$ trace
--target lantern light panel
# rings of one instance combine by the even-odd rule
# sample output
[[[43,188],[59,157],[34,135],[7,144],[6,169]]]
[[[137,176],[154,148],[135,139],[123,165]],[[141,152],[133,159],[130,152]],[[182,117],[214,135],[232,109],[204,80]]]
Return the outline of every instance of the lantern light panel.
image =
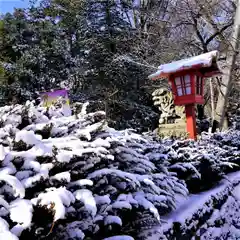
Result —
[[[175,84],[177,91],[177,96],[180,96],[187,95],[191,94],[191,82],[190,75],[186,75],[184,76],[176,77],[175,80]]]

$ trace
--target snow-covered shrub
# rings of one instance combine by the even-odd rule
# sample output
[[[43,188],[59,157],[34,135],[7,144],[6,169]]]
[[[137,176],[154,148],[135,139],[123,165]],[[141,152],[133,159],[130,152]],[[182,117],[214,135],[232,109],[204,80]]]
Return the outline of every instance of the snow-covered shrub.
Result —
[[[201,237],[201,239],[239,239],[240,235],[239,227],[240,225],[240,221],[239,210],[240,208],[239,187],[238,185],[229,195],[229,196],[226,201],[220,209],[215,209],[211,216],[201,227],[197,232],[197,236]]]
[[[239,101],[237,105],[233,104],[235,105],[231,110],[229,115],[229,119],[231,124],[231,127],[236,130],[240,130],[240,106]]]
[[[177,177],[185,181],[190,192],[195,193],[211,188],[214,185],[224,176],[224,174],[236,171],[240,169],[240,131],[235,130],[231,130],[227,132],[203,135],[201,140],[197,142],[189,140],[182,141],[178,140],[163,141],[158,144],[150,145],[146,153],[149,158],[158,168],[158,170],[162,169],[165,165],[169,171],[177,174]]]
[[[153,239],[197,239],[239,239],[239,203],[240,205],[239,188],[240,181],[239,172],[233,174],[229,175],[229,178],[216,187],[206,192],[199,194],[190,196],[181,203],[178,208],[165,218],[165,223],[159,228],[153,228],[143,232],[139,235],[139,239],[144,239],[148,240]]]
[[[23,130],[18,132],[17,131],[14,141],[13,146],[13,150],[24,151],[29,149],[33,146],[39,143],[41,139],[41,136],[37,135],[32,131]]]
[[[179,180],[174,174],[169,172],[166,163],[153,161],[152,156],[148,151],[154,143],[158,148],[159,144],[128,130],[124,131],[117,131],[107,126],[104,112],[86,113],[86,104],[82,104],[82,110],[76,110],[72,116],[64,117],[60,104],[47,109],[30,102],[23,106],[19,105],[0,108],[0,114],[2,142],[0,149],[0,193],[3,197],[0,202],[3,207],[0,212],[2,220],[2,228],[0,234],[4,233],[20,239],[114,239],[114,236],[123,236],[123,239],[132,239],[143,229],[161,224],[161,217],[175,208],[176,198],[179,194],[185,195],[188,193],[184,181]]]

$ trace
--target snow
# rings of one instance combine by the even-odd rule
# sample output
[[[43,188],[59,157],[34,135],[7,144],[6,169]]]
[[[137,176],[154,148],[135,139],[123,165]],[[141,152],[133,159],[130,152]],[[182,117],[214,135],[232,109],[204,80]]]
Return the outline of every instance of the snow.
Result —
[[[120,194],[117,199],[117,201],[123,202],[127,202],[132,205],[138,205],[138,202],[133,198],[132,194]]]
[[[47,172],[45,173],[39,173],[31,177],[26,178],[21,181],[21,182],[24,186],[26,188],[30,188],[32,187],[42,179],[43,179],[43,180],[47,178],[48,174]]]
[[[112,208],[119,209],[125,208],[128,209],[132,209],[132,207],[130,203],[126,201],[117,201],[112,204]]]
[[[85,129],[80,129],[76,130],[75,135],[80,138],[82,137],[88,139],[86,140],[90,141],[92,137],[91,136],[91,132],[96,131],[94,130],[101,129],[104,125],[104,121],[102,122],[96,123],[86,127]]]
[[[86,103],[83,103],[81,111],[78,115],[78,117],[83,116],[87,114],[87,107],[89,106],[89,102],[84,102]],[[88,54],[90,52],[88,51],[84,51]]]
[[[80,228],[79,230],[78,222],[73,222],[69,224],[68,227],[67,231],[69,235],[70,238],[73,239],[82,239],[80,240],[84,239],[85,235],[81,230]]]
[[[5,159],[6,153],[4,148],[1,144],[0,147],[0,161],[3,161]]]
[[[118,235],[120,236],[115,236],[107,238],[102,239],[104,240],[133,240],[135,239],[129,236],[123,235]]]
[[[92,215],[93,216],[95,216],[97,212],[96,202],[92,194],[92,192],[86,189],[80,189],[82,190],[78,190],[74,192],[74,197],[75,195],[76,200],[81,201],[84,203],[85,207]]]
[[[101,177],[102,175],[111,174],[115,174],[119,176],[124,179],[126,179],[126,178],[130,180],[131,181],[138,182],[136,183],[140,184],[137,179],[135,175],[133,174],[124,172],[120,170],[114,169],[100,169],[102,170],[98,170],[90,174],[89,174],[88,178],[92,179],[97,177]]]
[[[201,239],[239,239],[240,235],[239,225],[240,223],[239,210],[240,206],[240,202],[239,197],[238,199],[240,185],[239,184],[230,192],[229,196],[221,208],[222,209],[216,210],[214,211],[211,216],[202,227],[205,231],[201,234],[198,230],[197,234],[201,236]]]
[[[154,80],[163,77],[165,77],[172,73],[175,73],[184,69],[185,70],[196,67],[209,67],[212,65],[213,59],[218,57],[218,51],[212,51],[207,53],[181,60],[166,64],[161,65],[157,68],[160,69],[155,73],[150,75],[149,78]]]
[[[108,204],[108,206],[111,202],[109,195],[106,195],[102,196],[94,196],[97,206],[98,205]]]
[[[0,239],[13,240],[18,240],[18,237],[10,232],[8,231],[2,231],[4,232],[0,232]]]
[[[180,198],[181,200],[178,204],[176,209],[166,216],[162,217],[163,223],[160,228],[153,228],[150,232],[156,232],[151,236],[154,238],[148,237],[145,238],[149,240],[157,238],[167,231],[173,227],[173,223],[177,222],[181,224],[182,228],[187,227],[185,228],[191,229],[192,226],[188,222],[196,213],[198,214],[211,211],[211,204],[205,204],[211,202],[213,197],[222,196],[222,193],[226,192],[226,191],[231,185],[233,181],[238,182],[239,180],[239,184],[231,191],[234,197],[229,197],[225,205],[229,206],[231,201],[235,203],[239,198],[238,209],[240,206],[240,200],[239,196],[240,186],[240,171],[228,174],[226,178],[219,183],[216,187],[207,191],[197,194],[190,194],[189,196]],[[214,236],[220,237],[222,233],[226,234],[233,231],[235,238],[236,231],[233,229],[229,230],[231,224],[229,224],[228,227],[219,229],[214,227],[215,228],[207,228],[207,232],[203,235],[201,239],[215,239]],[[224,205],[221,210],[222,214],[217,210],[214,211],[211,218],[207,222],[210,226],[210,223],[214,223],[216,219],[226,215],[226,212],[229,212],[229,209],[226,209]],[[232,219],[237,219],[236,214],[239,214],[234,211],[228,215],[233,216]],[[150,233],[143,234],[146,236]],[[192,222],[192,224],[198,224],[193,222]],[[240,219],[239,222],[240,225]]]
[[[12,202],[11,202],[9,210],[10,210],[10,217],[13,222],[17,222],[18,224],[14,226],[11,230],[12,233],[19,237],[24,229],[29,228],[31,224],[32,220],[32,215],[33,209],[32,204],[30,200],[18,199]]]
[[[112,216],[111,215],[107,216],[104,220],[104,224],[107,225],[116,224],[122,226],[122,222],[121,218],[120,218],[117,216]]]
[[[143,194],[139,193],[133,198],[138,202],[138,204],[142,206],[146,209],[149,209],[153,214],[156,218],[159,222],[160,221],[160,217],[157,209],[152,203],[145,198]]]
[[[0,234],[8,234],[7,239],[15,236],[21,239],[23,231],[27,230],[33,239],[39,239],[45,236],[53,225],[54,229],[52,233],[56,239],[77,239],[98,238],[98,234],[102,233],[101,240],[111,235],[110,239],[134,239],[125,235],[133,231],[134,236],[139,234],[143,229],[153,228],[159,223],[158,229],[163,230],[170,226],[173,221],[188,221],[193,214],[200,209],[204,201],[224,190],[221,185],[210,193],[203,193],[199,195],[189,195],[184,180],[180,181],[173,167],[186,174],[189,170],[194,177],[202,178],[198,164],[203,158],[213,162],[217,166],[231,167],[235,169],[239,153],[238,133],[227,133],[223,135],[222,146],[214,142],[219,141],[209,136],[201,143],[174,141],[156,141],[150,136],[137,134],[131,129],[119,131],[108,127],[103,112],[87,113],[86,103],[80,112],[68,117],[63,116],[63,108],[52,106],[49,111],[45,108],[35,106],[29,101],[27,116],[31,124],[21,130],[16,127],[21,123],[22,114],[26,111],[25,106],[9,107],[0,108],[0,119],[3,114],[5,121],[0,129],[1,142],[0,140],[0,208]],[[228,180],[223,180],[222,185],[234,179],[238,179],[238,175],[228,174]],[[23,145],[18,146],[17,141],[25,142],[28,150],[23,151]],[[238,187],[233,192],[236,199],[240,199]],[[47,214],[46,221],[37,221],[42,217],[39,213]],[[111,224],[117,224],[120,232],[115,232]],[[227,207],[218,212],[226,215]],[[125,212],[131,216],[131,223],[125,216]],[[204,207],[202,211],[210,210],[210,207]],[[236,229],[232,228],[232,232],[238,234]],[[217,235],[219,229],[212,229]],[[233,204],[233,200],[229,199],[228,204]],[[189,227],[193,226],[196,222],[190,223]],[[113,236],[121,232],[122,236]],[[211,220],[218,219],[214,215]],[[239,206],[237,202],[234,211]],[[134,229],[135,224],[140,227]],[[163,220],[169,224],[163,224]],[[176,205],[177,209],[173,211]]]
[[[41,164],[40,163],[36,161],[31,159],[30,157],[29,159],[25,160],[23,165],[23,169],[26,170],[33,169],[34,171],[39,172],[41,167]]]
[[[65,181],[70,182],[71,181],[71,177],[69,172],[63,172],[59,173],[55,175],[50,178],[52,180]]]
[[[77,186],[93,186],[93,181],[92,181],[88,179],[81,179],[76,181],[75,181],[68,184],[68,187]]]
[[[143,181],[145,184],[150,185],[154,185],[154,182],[152,180],[145,178],[144,177]]]
[[[0,218],[0,233],[5,232],[3,231],[8,231],[9,227],[9,225],[6,220],[5,220],[2,218]]]
[[[50,146],[48,146],[44,144],[38,144],[36,145],[26,152],[29,154],[32,154],[34,156],[52,156],[52,147]]]
[[[61,187],[59,188],[49,188],[46,193],[40,193],[38,197],[36,199],[32,199],[32,202],[35,206],[38,202],[38,204],[43,206],[44,205],[48,207],[49,208],[53,208],[55,212],[54,215],[54,221],[56,221],[59,219],[64,219],[65,217],[66,210],[65,207],[69,207],[71,203],[75,202],[75,198],[71,192],[67,190],[66,189],[65,187]],[[54,203],[54,204],[52,207],[51,204]]]
[[[17,172],[15,176],[18,177],[16,178],[20,180],[20,181],[24,179],[28,178],[32,175],[32,171],[30,170],[23,170],[25,171],[21,171]]]
[[[1,168],[0,171],[2,174],[7,174],[11,175],[16,173],[17,170],[16,170],[15,166],[11,163],[9,163],[8,167]]]
[[[111,145],[108,140],[105,140],[101,138],[99,138],[95,140],[91,143],[91,147],[95,148],[100,147],[110,148],[111,146]]]
[[[58,162],[63,163],[69,163],[73,155],[73,153],[69,151],[63,150],[62,150],[57,154],[56,158]]]
[[[6,209],[9,209],[9,205],[7,201],[1,196],[0,197],[0,206],[2,206]]]
[[[205,192],[203,192],[199,194],[192,194],[185,198],[182,203],[178,205],[177,209],[170,214],[167,218],[164,218],[164,220],[167,220],[171,222],[185,222],[187,218],[189,218],[198,210],[196,209],[202,208],[202,207],[206,201],[212,197],[210,196],[214,196],[218,193],[224,190],[229,183],[229,180],[231,183],[231,181],[239,179],[240,181],[240,170],[239,172],[228,174],[227,180],[223,180],[219,185],[212,189]]]
[[[14,200],[16,201],[11,202],[9,210],[10,210],[10,217],[13,222],[21,223],[23,225],[27,227],[29,227],[31,223],[32,217],[33,208],[30,200],[20,199]]]
[[[70,116],[71,116],[71,109],[69,105],[67,104],[63,104],[61,110],[63,114],[63,116],[67,117]]]
[[[19,196],[20,198],[24,198],[25,194],[25,189],[21,183],[16,177],[0,172],[0,181],[4,181],[12,187],[14,192],[15,192],[14,195],[15,197]]]
[[[28,145],[32,146],[38,144],[41,139],[41,136],[39,135],[37,135],[32,131],[23,130],[16,133],[15,141],[18,142],[22,141]]]
[[[240,201],[240,185],[238,185],[234,190],[232,194],[235,196],[235,199]]]

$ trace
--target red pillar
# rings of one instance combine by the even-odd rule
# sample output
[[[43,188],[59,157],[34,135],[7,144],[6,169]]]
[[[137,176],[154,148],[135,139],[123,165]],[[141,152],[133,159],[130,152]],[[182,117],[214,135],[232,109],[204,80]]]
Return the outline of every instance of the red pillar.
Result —
[[[189,104],[185,106],[186,118],[187,127],[187,131],[189,134],[189,138],[196,140],[197,138],[196,120],[195,109],[195,105],[193,104]]]

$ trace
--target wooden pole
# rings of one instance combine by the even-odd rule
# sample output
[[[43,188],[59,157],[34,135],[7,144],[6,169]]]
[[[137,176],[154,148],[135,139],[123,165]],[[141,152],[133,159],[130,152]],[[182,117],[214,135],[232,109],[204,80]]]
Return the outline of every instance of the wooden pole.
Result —
[[[186,117],[187,127],[187,131],[189,134],[189,138],[192,139],[197,140],[197,135],[196,122],[195,105],[193,104],[189,104],[185,106]]]

